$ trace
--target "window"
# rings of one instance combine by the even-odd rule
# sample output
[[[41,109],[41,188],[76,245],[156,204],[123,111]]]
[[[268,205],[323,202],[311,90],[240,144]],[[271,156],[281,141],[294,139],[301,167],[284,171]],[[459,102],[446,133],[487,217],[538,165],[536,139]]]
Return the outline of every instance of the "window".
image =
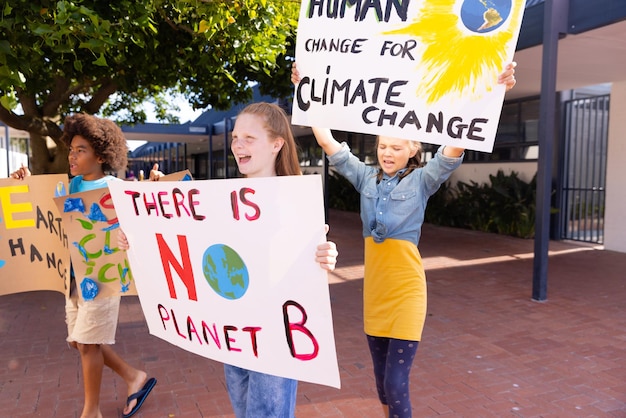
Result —
[[[506,162],[536,161],[538,157],[539,139],[538,134],[539,112],[540,99],[537,97],[504,103],[502,110],[493,151],[489,153],[466,150],[465,162]],[[339,142],[347,142],[352,152],[368,165],[376,165],[377,161],[375,146],[376,136],[372,135],[356,133],[350,133],[334,130],[333,134]],[[311,167],[322,166],[321,151],[312,134],[297,138],[300,149],[300,159],[301,165]],[[439,145],[423,143],[423,161],[428,161],[437,151]]]
[[[525,161],[536,160],[538,156],[538,145],[539,97],[504,103],[496,135],[493,152],[489,153],[467,150],[465,162],[513,161]]]

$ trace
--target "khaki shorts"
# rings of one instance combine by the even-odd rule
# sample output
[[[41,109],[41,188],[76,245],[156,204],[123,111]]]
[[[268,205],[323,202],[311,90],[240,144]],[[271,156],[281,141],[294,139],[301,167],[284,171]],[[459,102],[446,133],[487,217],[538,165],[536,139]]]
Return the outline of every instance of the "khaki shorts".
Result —
[[[74,296],[66,299],[66,321],[68,329],[68,334],[67,341],[85,344],[114,344],[118,320],[121,297],[117,296],[107,297],[90,301],[85,301],[80,298]]]

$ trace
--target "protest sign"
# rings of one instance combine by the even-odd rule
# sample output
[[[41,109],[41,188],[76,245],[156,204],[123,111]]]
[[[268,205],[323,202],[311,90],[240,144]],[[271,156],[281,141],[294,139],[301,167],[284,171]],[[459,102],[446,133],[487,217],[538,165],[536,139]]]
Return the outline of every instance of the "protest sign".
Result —
[[[54,199],[63,220],[63,224],[69,239],[72,264],[79,296],[87,301],[115,295],[137,295],[130,265],[125,253],[117,248],[117,234],[119,230],[119,224],[108,187],[85,192],[73,193],[67,196]],[[112,181],[111,183],[130,183],[132,182]]]
[[[193,180],[190,170],[186,169],[187,170],[184,170],[168,174],[165,175],[160,178],[159,181],[188,181]],[[152,181],[150,180],[142,180],[145,181]]]
[[[222,362],[257,371],[336,387],[340,385],[334,340],[327,274],[315,261],[316,246],[325,241],[323,198],[321,179],[318,175],[263,178],[172,182],[116,182],[109,185],[120,223],[130,243],[129,256],[142,308],[151,334],[193,353]]]
[[[65,292],[66,286],[65,280],[69,275],[70,260],[67,235],[57,208],[53,201],[53,197],[65,195],[68,189],[68,178],[66,174],[26,176],[23,180],[9,179],[0,179],[0,295],[39,290],[50,290]]]
[[[188,169],[186,170],[180,171],[165,175],[159,180],[161,181],[188,181],[193,180],[193,178],[190,171]]]
[[[292,117],[293,124],[396,137],[487,152],[492,152],[506,86],[497,84],[497,76],[513,58],[526,0],[382,0],[368,1],[304,0],[301,5],[296,50],[296,60],[301,79],[295,90]]]

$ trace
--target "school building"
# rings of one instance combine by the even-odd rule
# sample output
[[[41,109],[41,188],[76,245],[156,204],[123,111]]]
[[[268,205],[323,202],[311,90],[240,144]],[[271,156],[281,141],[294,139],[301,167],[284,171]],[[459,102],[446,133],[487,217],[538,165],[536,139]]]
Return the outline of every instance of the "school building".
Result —
[[[517,172],[525,182],[537,175],[539,184],[548,184],[549,205],[556,214],[551,219],[550,238],[574,240],[602,245],[608,250],[626,252],[626,189],[622,179],[626,178],[626,41],[626,0],[527,0],[515,57],[517,86],[506,95],[493,153],[467,151],[465,161],[451,179],[452,185],[459,181],[483,183],[500,170],[506,173]],[[207,111],[196,119],[179,125],[150,123],[123,128],[128,140],[148,141],[132,152],[129,169],[136,175],[142,170],[147,173],[155,161],[166,174],[188,168],[196,179],[226,178],[236,176],[236,165],[229,152],[229,137],[236,115],[246,104],[237,104],[227,111]],[[17,155],[27,149],[27,136],[0,124],[0,172],[7,174],[19,165]],[[299,146],[303,172],[326,174],[325,160],[308,127],[293,127]],[[375,165],[374,136],[344,132],[336,135],[348,141],[355,152],[365,161]],[[253,101],[279,102],[290,113],[291,103],[261,96],[255,89]]]

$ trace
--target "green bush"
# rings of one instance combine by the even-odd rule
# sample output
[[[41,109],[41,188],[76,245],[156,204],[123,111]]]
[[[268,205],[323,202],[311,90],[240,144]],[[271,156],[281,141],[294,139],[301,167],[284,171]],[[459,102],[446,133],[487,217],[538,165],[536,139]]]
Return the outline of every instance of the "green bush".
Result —
[[[346,211],[355,212],[359,212],[360,206],[360,198],[359,194],[353,186],[344,177],[334,173],[330,173],[327,180],[328,182],[328,207],[331,208]]]
[[[487,232],[491,232],[525,238],[534,238],[536,181],[535,176],[529,184],[521,180],[515,172],[507,176],[500,169],[496,175],[490,175],[490,184],[479,184],[473,181],[469,184],[459,181],[455,189],[451,188],[448,184],[444,184],[438,192],[432,196],[428,204],[425,216],[425,221],[435,224],[447,226],[459,227]]]

